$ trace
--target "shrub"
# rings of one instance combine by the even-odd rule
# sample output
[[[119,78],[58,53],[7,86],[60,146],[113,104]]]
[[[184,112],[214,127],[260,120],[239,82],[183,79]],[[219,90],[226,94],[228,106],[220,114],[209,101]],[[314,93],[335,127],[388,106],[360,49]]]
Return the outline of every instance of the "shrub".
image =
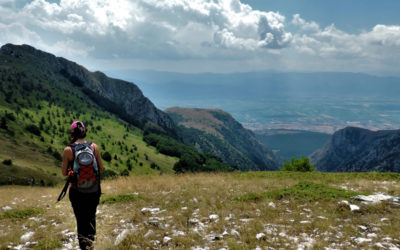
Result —
[[[108,151],[104,151],[106,152],[102,153],[102,155],[101,155],[103,160],[108,161],[106,162],[110,162],[112,159],[111,155]]]
[[[5,159],[4,161],[3,159],[3,164],[6,165],[10,166],[11,164],[12,166],[12,160],[10,159]]]
[[[41,134],[40,130],[36,125],[32,124],[26,126],[26,130],[33,134],[37,136],[40,136]]]
[[[130,173],[129,173],[128,169],[124,169],[120,174],[122,176],[129,176]]]
[[[101,174],[101,179],[105,179],[112,178],[118,176],[118,173],[110,169],[105,169]]]
[[[284,171],[291,171],[310,172],[315,170],[315,169],[309,161],[309,159],[305,157],[302,156],[301,159],[296,158],[292,158],[290,162],[288,161],[285,163],[281,170]]]

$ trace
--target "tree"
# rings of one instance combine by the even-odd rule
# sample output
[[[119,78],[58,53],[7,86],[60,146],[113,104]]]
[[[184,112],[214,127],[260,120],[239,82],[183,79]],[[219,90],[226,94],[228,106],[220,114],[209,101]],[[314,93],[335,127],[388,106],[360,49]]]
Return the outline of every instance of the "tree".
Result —
[[[111,154],[107,151],[105,151],[101,156],[103,157],[101,158],[108,162],[110,162],[112,159]]]
[[[292,158],[290,162],[288,161],[287,160],[281,170],[284,171],[290,171],[309,172],[314,171],[315,169],[309,161],[310,160],[306,157],[301,156],[301,159],[297,158]]]

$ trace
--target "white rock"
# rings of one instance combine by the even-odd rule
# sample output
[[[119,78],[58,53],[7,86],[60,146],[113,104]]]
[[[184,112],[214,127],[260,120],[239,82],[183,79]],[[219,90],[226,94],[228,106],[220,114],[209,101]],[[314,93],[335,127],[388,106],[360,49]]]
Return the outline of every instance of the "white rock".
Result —
[[[367,227],[362,225],[359,225],[358,227],[363,230],[367,230]]]
[[[230,235],[233,235],[239,238],[240,237],[240,233],[236,230],[235,229],[231,229],[230,233],[232,234]]]
[[[369,238],[376,238],[377,236],[377,234],[375,233],[368,233],[367,236]]]
[[[184,236],[187,234],[185,232],[181,231],[173,231],[173,236],[175,237],[180,236]]]
[[[8,206],[5,206],[1,208],[5,211],[13,210],[12,209],[12,207]]]
[[[257,247],[253,250],[261,250],[263,249],[259,246],[255,246]]]
[[[229,234],[226,230],[221,234],[222,236],[223,237],[230,235]]]
[[[374,193],[376,194],[368,195],[369,196],[364,195],[360,195],[353,197],[354,199],[362,201],[363,203],[370,204],[376,204],[381,202],[382,201],[386,201],[396,203],[398,203],[400,199],[399,197],[395,197],[388,195],[384,193]]]
[[[311,221],[303,220],[305,221],[300,221],[301,224],[307,224],[311,223]]]
[[[216,214],[211,214],[209,217],[210,220],[213,221],[217,221],[219,218],[220,217]]]
[[[128,235],[130,232],[130,230],[126,229],[124,229],[116,238],[116,239],[114,243],[115,246],[119,245]]]
[[[360,210],[360,207],[356,205],[352,204],[349,205],[351,211],[356,211]]]
[[[192,199],[194,203],[198,203],[198,199],[194,197],[193,199]]]
[[[141,212],[144,214],[148,213],[155,214],[156,214],[160,212],[160,208],[145,208],[147,207],[143,208],[142,207]]]
[[[24,234],[23,234],[20,239],[21,241],[25,242],[29,241],[34,234],[34,232],[28,232]]]
[[[323,216],[318,216],[317,218],[321,219],[326,220],[327,218]]]
[[[200,221],[196,218],[192,218],[188,220],[189,224],[196,225],[200,223]]]
[[[189,208],[185,207],[182,207],[181,210],[187,210]]]
[[[358,237],[360,238],[356,238],[355,241],[357,244],[363,244],[365,242],[370,242],[373,240],[371,239],[366,238]]]
[[[259,233],[256,235],[256,239],[259,240],[265,238],[266,235],[263,233]]]
[[[149,230],[144,236],[146,238],[147,238],[153,234],[153,230]]]
[[[390,220],[387,218],[381,218],[380,222],[381,220],[381,222],[388,221]]]
[[[268,203],[268,206],[274,208],[276,207],[275,203],[271,201],[271,202]]]
[[[172,238],[168,236],[165,236],[163,239],[163,244],[166,244],[172,240]]]
[[[242,218],[244,219],[240,219],[240,221],[245,223],[249,222],[253,220],[253,218]]]
[[[340,202],[339,200],[339,204],[351,205],[350,204],[347,200],[341,200]]]

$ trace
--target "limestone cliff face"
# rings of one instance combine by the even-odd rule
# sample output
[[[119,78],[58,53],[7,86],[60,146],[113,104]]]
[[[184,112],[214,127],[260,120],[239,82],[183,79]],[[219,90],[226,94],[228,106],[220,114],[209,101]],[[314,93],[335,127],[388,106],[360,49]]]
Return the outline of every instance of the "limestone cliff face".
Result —
[[[173,130],[175,126],[173,122],[167,114],[156,108],[152,102],[144,96],[141,90],[133,83],[111,78],[100,72],[90,72],[85,68],[75,63],[34,48],[28,45],[16,46],[18,45],[6,44],[0,50],[0,55],[6,55],[15,57],[19,62],[36,68],[46,73],[50,77],[56,78],[61,76],[73,79],[77,84],[87,88],[119,105],[124,108],[126,113],[136,118],[154,123],[165,129]]]
[[[313,153],[310,158],[311,162],[315,165],[318,170],[334,172],[361,171],[383,171],[400,172],[400,130],[380,131],[375,132],[365,129],[353,127],[348,127],[334,133],[330,141],[326,144],[324,148]]]
[[[166,111],[180,127],[180,135],[186,143],[195,146],[201,151],[214,153],[227,163],[237,167],[241,170],[277,170],[279,166],[278,160],[274,153],[259,141],[251,131],[246,129],[229,114],[221,110],[210,109],[176,108],[168,108]]]

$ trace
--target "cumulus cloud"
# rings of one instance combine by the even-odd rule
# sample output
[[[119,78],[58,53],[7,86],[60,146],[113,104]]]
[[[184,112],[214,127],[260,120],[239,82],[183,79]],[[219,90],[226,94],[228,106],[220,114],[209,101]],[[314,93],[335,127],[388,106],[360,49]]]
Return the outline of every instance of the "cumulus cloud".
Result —
[[[219,71],[216,65],[225,63],[224,70],[232,66],[231,71],[242,70],[284,69],[289,70],[349,70],[366,72],[374,68],[391,68],[395,72],[397,66],[394,58],[400,55],[400,26],[377,25],[371,30],[355,34],[346,33],[333,25],[322,27],[314,21],[303,19],[300,14],[296,14],[289,20],[278,12],[257,10],[237,0],[93,0],[89,1],[71,0],[61,0],[56,3],[45,0],[31,0],[18,9],[14,0],[0,0],[0,42],[27,43],[71,59],[79,59],[86,58],[90,61],[118,61],[126,64],[131,62],[133,68],[139,65],[161,65],[178,65],[180,61],[186,70],[191,62],[197,68],[203,62],[208,62],[209,66],[200,67],[206,71]],[[179,66],[175,66],[169,70],[179,70]]]

